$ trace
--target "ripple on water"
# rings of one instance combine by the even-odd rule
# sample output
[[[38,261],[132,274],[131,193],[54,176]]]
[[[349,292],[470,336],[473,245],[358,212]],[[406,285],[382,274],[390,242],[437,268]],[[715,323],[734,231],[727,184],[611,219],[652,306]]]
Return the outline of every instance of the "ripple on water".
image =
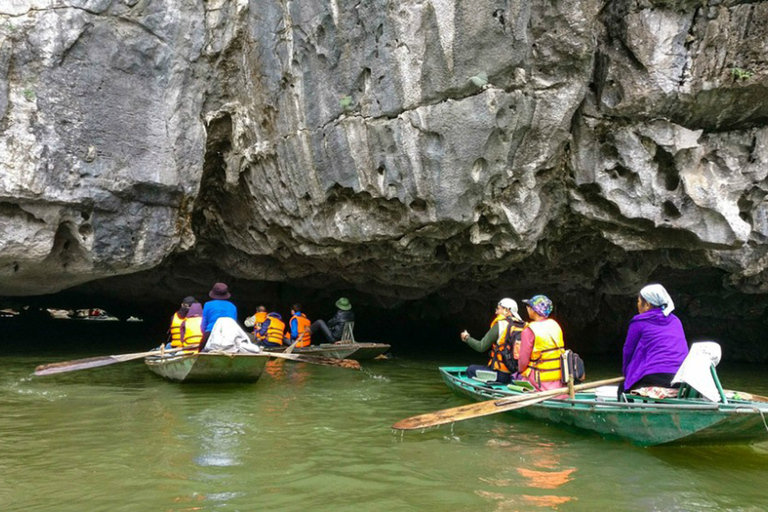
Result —
[[[254,385],[194,386],[169,383],[151,374],[140,364],[127,364],[64,375],[56,379],[29,379],[29,371],[39,361],[23,360],[4,366],[0,379],[0,510],[179,510],[183,509],[224,510],[294,510],[517,510],[580,509],[631,510],[691,510],[759,510],[764,503],[763,482],[768,470],[768,447],[644,449],[509,416],[496,415],[425,430],[393,433],[390,425],[405,417],[468,403],[452,395],[440,380],[436,362],[399,360],[378,364],[370,374],[309,365],[282,365]],[[750,381],[738,381],[734,387],[758,391],[768,378],[756,372]]]

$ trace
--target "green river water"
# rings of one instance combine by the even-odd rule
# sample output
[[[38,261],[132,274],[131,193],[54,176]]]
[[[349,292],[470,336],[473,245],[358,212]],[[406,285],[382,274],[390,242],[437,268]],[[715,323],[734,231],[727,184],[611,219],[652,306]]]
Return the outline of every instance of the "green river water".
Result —
[[[454,354],[441,360],[413,356],[366,363],[362,372],[286,362],[271,363],[259,383],[248,385],[195,385],[166,382],[148,371],[141,360],[51,377],[30,377],[35,365],[60,360],[62,356],[6,356],[0,358],[0,511],[63,511],[440,510],[472,511],[583,510],[640,511],[767,510],[768,498],[764,486],[768,476],[768,445],[717,447],[644,448],[500,415],[404,434],[390,430],[390,425],[403,417],[467,403],[449,392],[438,376],[437,366],[477,362],[470,352],[463,358]],[[768,395],[768,376],[763,365],[721,365],[721,378],[727,387]],[[616,377],[615,368],[593,368],[589,379]]]

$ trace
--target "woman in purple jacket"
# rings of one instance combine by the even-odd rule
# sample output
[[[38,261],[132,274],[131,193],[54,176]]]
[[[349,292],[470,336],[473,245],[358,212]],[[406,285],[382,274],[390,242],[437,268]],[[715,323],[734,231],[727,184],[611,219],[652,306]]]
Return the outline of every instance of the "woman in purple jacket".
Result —
[[[688,346],[681,322],[672,312],[674,308],[674,302],[661,284],[652,284],[644,287],[640,292],[637,299],[638,314],[631,319],[623,351],[623,359],[622,372],[625,378],[623,385],[619,387],[620,394],[630,390],[648,386],[672,387],[671,381],[688,353]]]

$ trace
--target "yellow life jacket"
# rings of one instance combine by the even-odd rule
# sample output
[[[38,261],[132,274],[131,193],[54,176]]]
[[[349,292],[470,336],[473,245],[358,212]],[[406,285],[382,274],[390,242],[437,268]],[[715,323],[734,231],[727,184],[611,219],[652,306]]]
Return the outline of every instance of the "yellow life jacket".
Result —
[[[533,379],[538,383],[562,380],[562,360],[561,356],[564,351],[564,346],[562,330],[555,320],[551,319],[540,321],[532,322],[527,325],[535,335],[535,339],[529,364],[522,375],[527,378],[533,375]]]
[[[268,319],[270,323],[267,329],[266,340],[272,343],[282,345],[284,336],[285,328],[285,323],[281,320],[275,317],[269,317]]]
[[[171,325],[169,330],[171,337],[171,343],[173,347],[181,347],[180,331],[181,325],[184,319],[180,318],[177,311],[173,316]]]
[[[298,335],[297,339],[300,341],[296,345],[296,347],[305,347],[311,345],[311,336],[310,332],[303,332],[312,325],[306,316],[303,313],[299,316],[295,315],[291,317],[291,321],[295,319],[297,320],[297,329]]]
[[[182,342],[182,346],[185,347],[192,345],[196,345],[200,343],[203,335],[201,326],[202,320],[202,316],[198,317],[193,317],[184,319],[184,338]]]
[[[511,371],[504,362],[504,350],[508,350],[507,343],[511,341],[514,343],[513,347],[514,359],[519,359],[519,347],[521,338],[521,334],[525,327],[525,324],[521,325],[510,322],[507,318],[502,316],[501,320],[495,318],[494,323],[498,323],[499,327],[499,333],[497,341],[491,346],[490,353],[490,359],[487,366],[495,370],[507,373],[511,373]]]
[[[493,320],[490,325],[490,329],[491,328],[497,323],[502,320],[505,320],[506,317],[504,315],[498,314]]]
[[[259,332],[263,324],[267,318],[267,312],[258,312],[253,316],[255,316],[254,325],[254,334],[256,341],[258,341],[266,339],[266,335],[260,335]]]

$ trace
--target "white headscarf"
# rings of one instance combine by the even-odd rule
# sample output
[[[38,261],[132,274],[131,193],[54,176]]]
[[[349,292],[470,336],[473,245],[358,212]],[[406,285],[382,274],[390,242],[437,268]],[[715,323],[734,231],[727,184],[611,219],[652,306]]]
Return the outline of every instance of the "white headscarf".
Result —
[[[652,305],[657,307],[661,307],[663,312],[664,316],[668,316],[675,308],[673,300],[663,286],[659,284],[650,284],[641,289],[640,296]]]

